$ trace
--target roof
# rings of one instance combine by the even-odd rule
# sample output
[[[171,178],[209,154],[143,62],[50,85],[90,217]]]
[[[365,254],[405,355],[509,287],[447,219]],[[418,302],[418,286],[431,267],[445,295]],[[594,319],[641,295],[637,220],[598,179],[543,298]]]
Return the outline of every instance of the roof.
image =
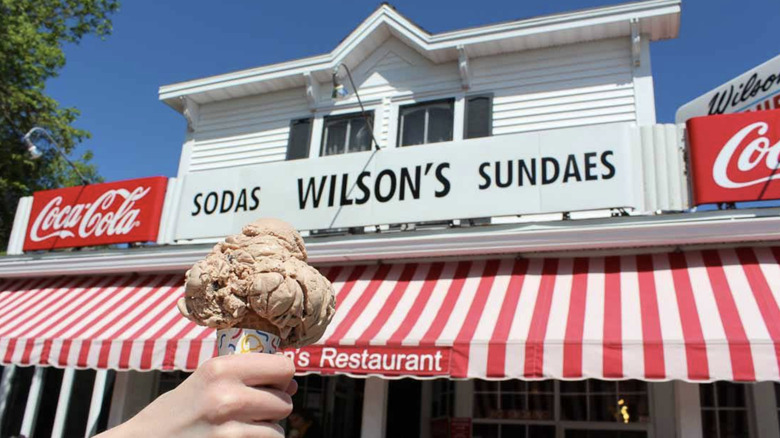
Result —
[[[159,90],[159,99],[180,112],[184,111],[180,98],[187,97],[199,104],[305,86],[306,73],[319,82],[328,82],[332,69],[342,63],[353,68],[391,36],[400,40],[434,63],[450,62],[458,59],[458,48],[462,48],[468,57],[480,57],[600,39],[632,35],[630,22],[636,20],[640,33],[653,41],[678,37],[681,6],[681,0],[647,0],[636,2],[543,16],[432,34],[424,30],[386,3],[382,4],[329,53],[163,86]]]

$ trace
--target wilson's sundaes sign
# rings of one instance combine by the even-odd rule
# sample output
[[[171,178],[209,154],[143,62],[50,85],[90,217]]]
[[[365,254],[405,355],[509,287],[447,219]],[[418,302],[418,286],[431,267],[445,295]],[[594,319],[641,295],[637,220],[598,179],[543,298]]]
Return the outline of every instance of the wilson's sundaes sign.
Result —
[[[739,114],[693,118],[687,122],[695,204],[780,199],[780,110],[774,110]]]
[[[58,248],[147,241],[154,241],[157,237],[167,183],[167,177],[152,177],[110,183],[81,186],[37,192],[33,196],[33,202],[23,249],[26,251]]]
[[[780,109],[780,55],[779,55],[710,91],[680,107],[676,114],[676,123],[685,123],[689,118],[709,115],[715,115],[774,109]]]
[[[259,217],[277,217],[302,230],[323,229],[496,216],[585,210],[617,207],[636,208],[635,195],[642,173],[633,171],[631,128],[627,123],[591,127],[564,129],[357,153],[313,159],[263,164],[189,174],[184,177],[182,194],[176,219],[176,239],[217,238],[239,231],[243,225]]]

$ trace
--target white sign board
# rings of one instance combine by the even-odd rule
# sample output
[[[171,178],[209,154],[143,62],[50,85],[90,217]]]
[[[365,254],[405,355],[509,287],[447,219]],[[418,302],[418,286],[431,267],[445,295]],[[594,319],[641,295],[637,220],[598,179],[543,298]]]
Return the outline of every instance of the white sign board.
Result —
[[[675,123],[683,123],[693,117],[720,114],[736,113],[749,111],[775,109],[780,108],[780,54],[778,56],[756,67],[689,102],[679,108],[676,114]]]
[[[237,232],[246,224],[260,217],[274,217],[287,221],[300,230],[310,230],[482,217],[615,208],[635,208],[635,185],[641,183],[641,176],[632,172],[631,126],[626,124],[564,129],[382,150],[185,174],[174,239],[214,238]]]

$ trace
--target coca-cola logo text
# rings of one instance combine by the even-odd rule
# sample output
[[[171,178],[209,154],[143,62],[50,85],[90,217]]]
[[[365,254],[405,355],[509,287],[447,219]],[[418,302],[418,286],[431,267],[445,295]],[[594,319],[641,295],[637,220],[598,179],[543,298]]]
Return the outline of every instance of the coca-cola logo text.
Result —
[[[30,234],[30,239],[36,242],[42,241],[53,237],[64,238],[74,237],[73,228],[77,232],[79,237],[85,238],[90,236],[115,235],[128,234],[131,230],[139,225],[138,217],[140,210],[132,208],[136,202],[145,196],[150,191],[150,187],[139,187],[132,190],[118,189],[107,191],[94,202],[90,203],[62,206],[63,198],[59,196],[51,200],[44,208],[33,223]],[[122,201],[116,211],[111,211],[118,198]]]
[[[687,123],[694,195],[696,204],[780,199],[780,126],[780,110],[764,111],[692,118]]]
[[[718,185],[725,188],[738,188],[763,183],[772,179],[780,179],[780,174],[771,174],[767,176],[743,181],[735,181],[730,178],[728,170],[736,168],[739,172],[747,173],[762,165],[771,173],[776,170],[780,161],[780,142],[773,144],[766,136],[769,126],[764,122],[755,122],[738,131],[724,146],[718,155],[713,167],[713,178]],[[736,157],[736,162],[732,163]]]
[[[24,250],[49,249],[67,247],[149,241],[156,241],[167,181],[165,177],[154,177],[119,182],[73,187],[34,193]]]

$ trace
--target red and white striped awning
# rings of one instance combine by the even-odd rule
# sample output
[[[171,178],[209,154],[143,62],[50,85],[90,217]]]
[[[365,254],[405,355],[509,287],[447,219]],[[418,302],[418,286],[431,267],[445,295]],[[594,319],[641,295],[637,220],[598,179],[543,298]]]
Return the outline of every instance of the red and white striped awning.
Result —
[[[578,379],[584,378],[705,381],[710,380],[760,381],[780,379],[780,248],[746,248],[631,256],[576,258],[472,260],[456,262],[367,265],[323,268],[337,290],[337,312],[323,339],[317,345],[289,352],[301,372],[420,377],[449,376],[461,378]],[[173,304],[181,294],[182,275],[170,276],[100,277],[8,281],[0,286],[0,355],[4,363],[127,369],[191,369],[214,353],[214,332],[194,325],[180,317]]]

